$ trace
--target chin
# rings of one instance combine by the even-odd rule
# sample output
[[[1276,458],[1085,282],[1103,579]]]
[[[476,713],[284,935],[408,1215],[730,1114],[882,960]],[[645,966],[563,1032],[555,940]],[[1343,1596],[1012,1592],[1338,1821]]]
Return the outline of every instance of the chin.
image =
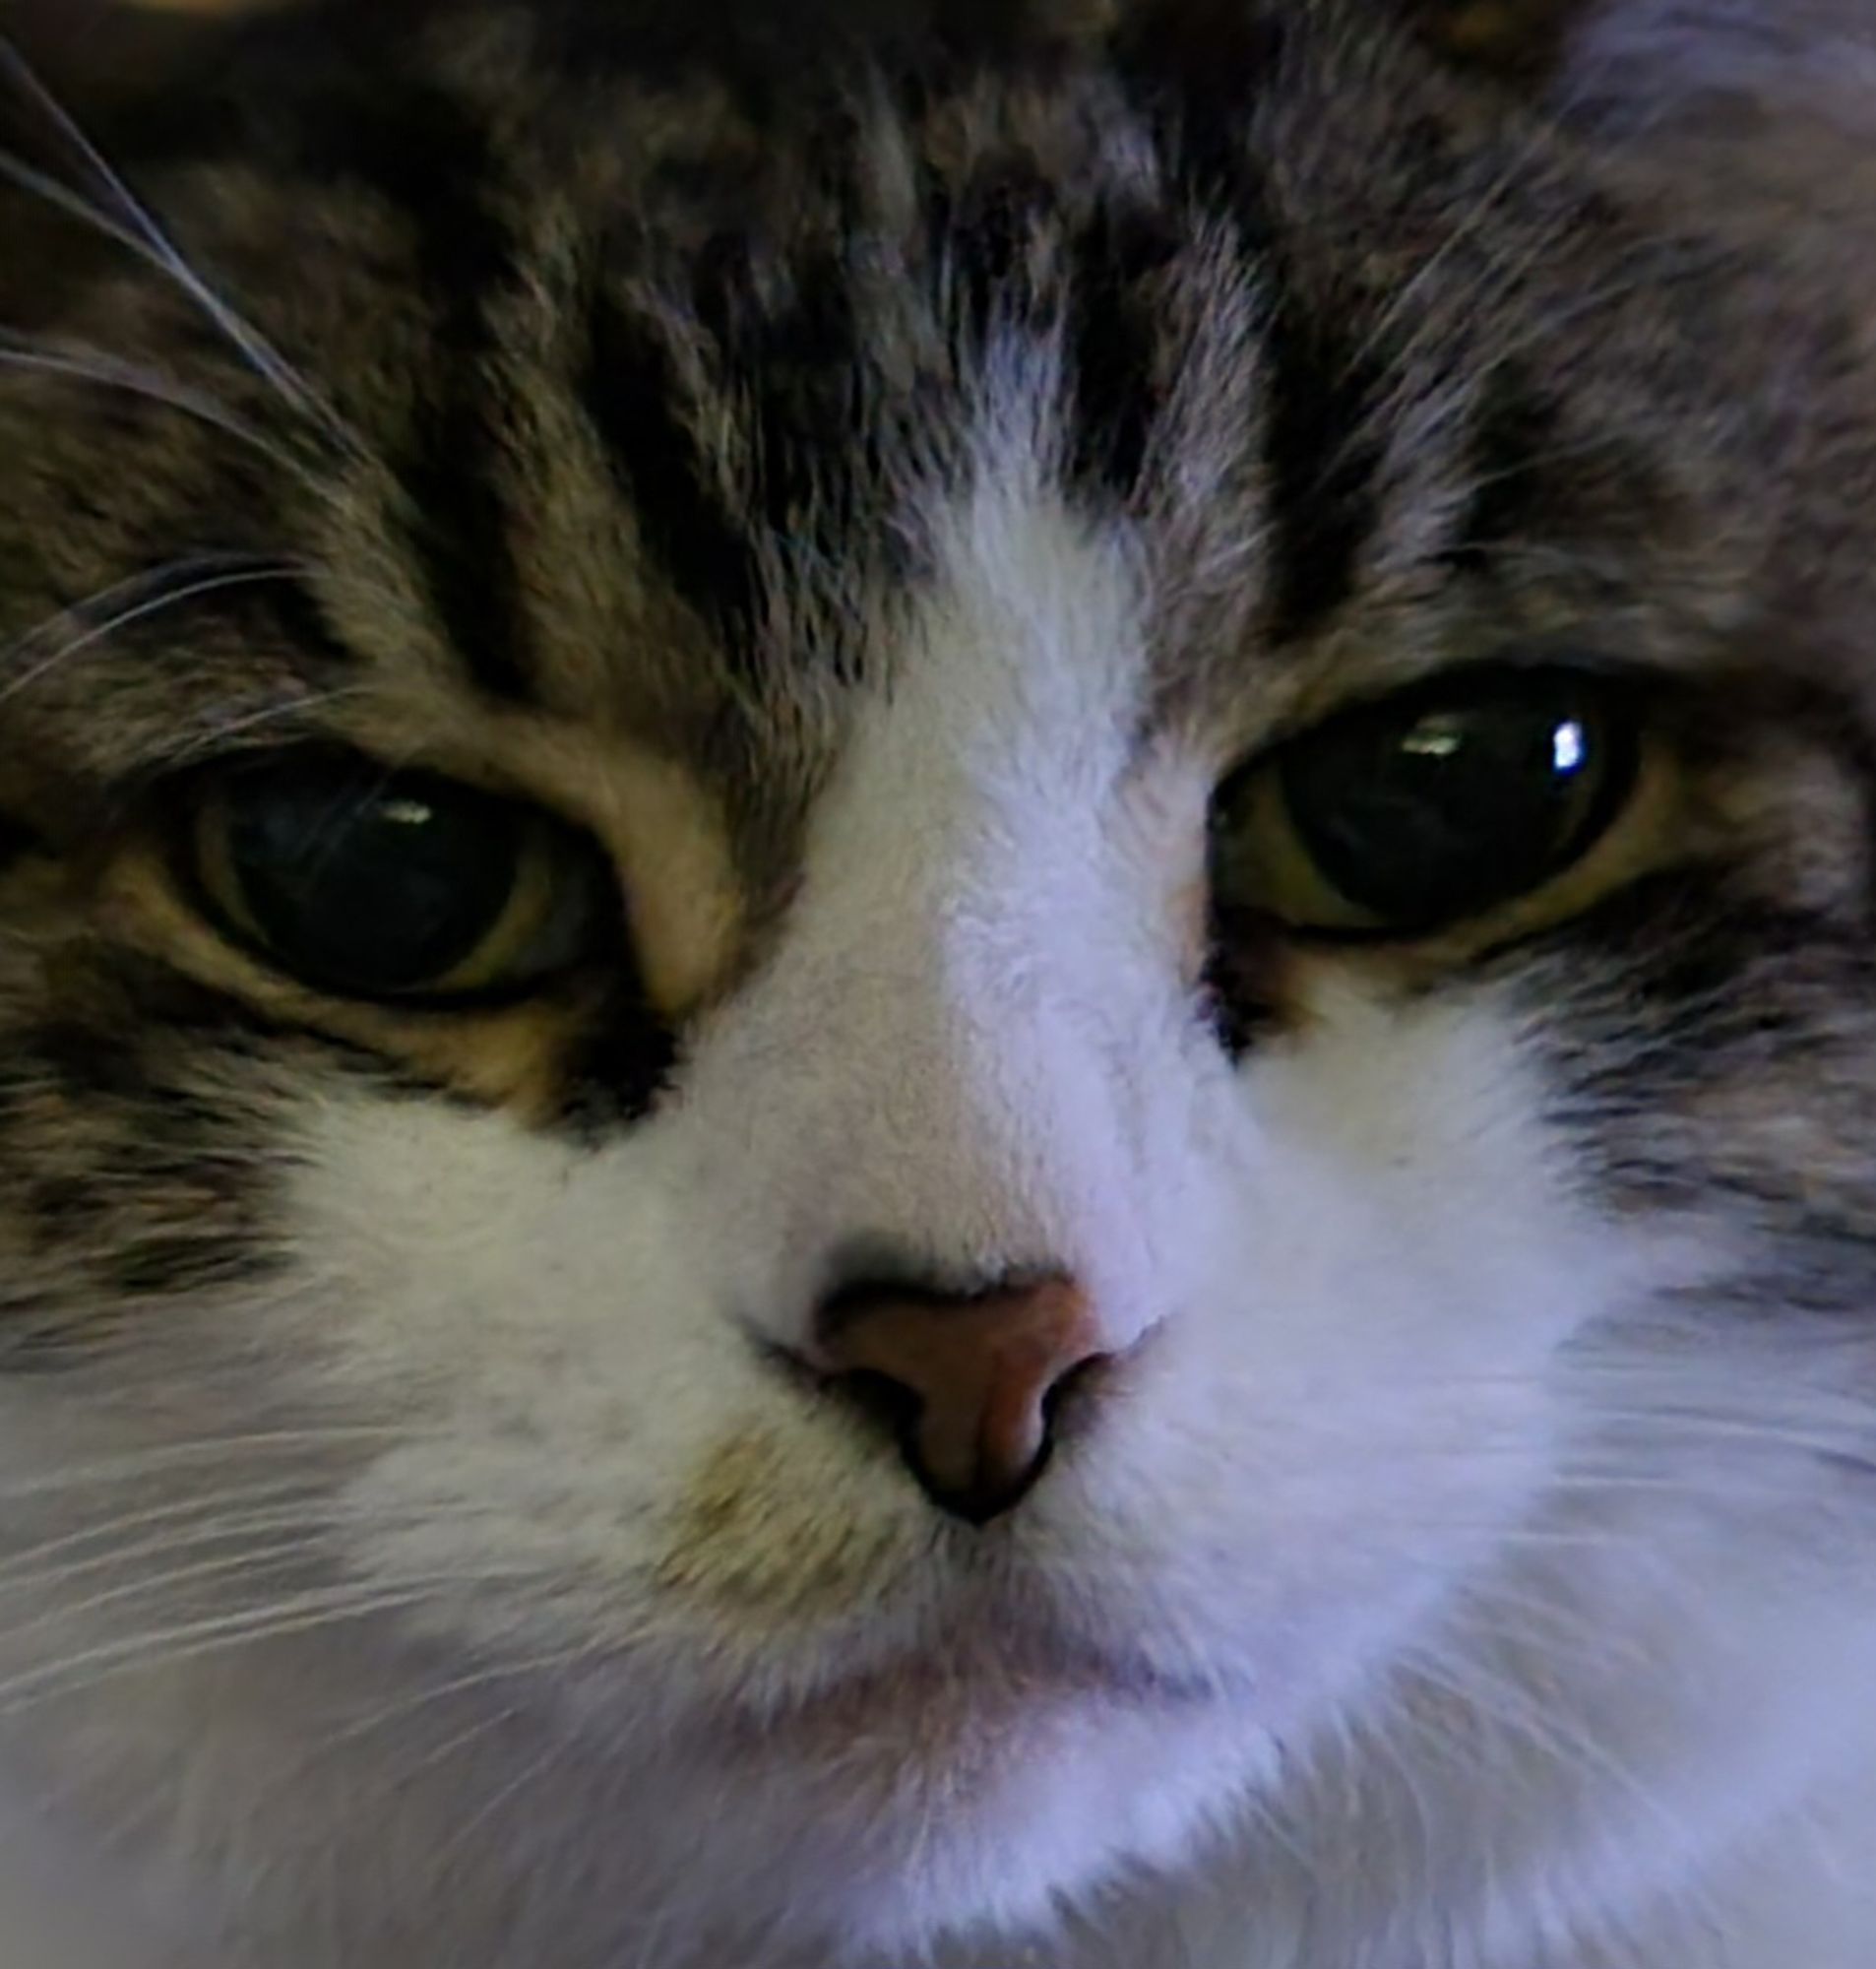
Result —
[[[1183,1872],[1276,1762],[1275,1739],[1219,1701],[1090,1685],[1002,1689],[924,1664],[847,1685],[763,1728],[702,1727],[684,1745],[685,1773],[660,1772],[657,1794],[674,1807],[687,1798],[698,1818],[683,1830],[671,1823],[672,1899],[700,1933],[721,1926],[728,1882],[735,1881],[736,1929],[766,1936],[818,1961],[916,1961],[956,1945],[971,1961],[1046,1938],[1111,1889],[1144,1876]]]
[[[1140,1887],[1175,1892],[1251,1818],[1282,1804],[1289,1751],[1331,1734],[1386,1681],[1389,1661],[1432,1619],[1424,1576],[1387,1586],[1364,1565],[1307,1606],[1291,1599],[1275,1621],[1226,1619],[1175,1564],[1125,1575],[1101,1549],[1097,1526],[1055,1497],[1039,1498],[1026,1521],[977,1532],[921,1525],[901,1545],[893,1506],[862,1492],[845,1500],[848,1533],[873,1537],[874,1592],[789,1635],[783,1606],[767,1601],[754,1628],[697,1605],[614,1614],[584,1641],[584,1666],[558,1669],[528,1699],[601,1763],[600,1802],[577,1839],[629,1837],[634,1852],[624,1895],[702,1950],[697,1960],[797,1964],[1013,1964]],[[783,1512],[765,1518],[778,1550],[789,1550]]]

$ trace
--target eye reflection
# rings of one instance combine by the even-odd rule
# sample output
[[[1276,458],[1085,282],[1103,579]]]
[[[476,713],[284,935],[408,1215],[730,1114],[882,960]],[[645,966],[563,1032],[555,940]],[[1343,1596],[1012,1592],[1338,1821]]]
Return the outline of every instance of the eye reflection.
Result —
[[[1451,676],[1337,717],[1245,767],[1220,793],[1213,817],[1213,882],[1219,910],[1258,914],[1305,931],[1403,936],[1427,933],[1539,888],[1585,855],[1622,810],[1637,782],[1641,722],[1629,693],[1601,675],[1559,667],[1543,669],[1501,667]]]
[[[220,776],[204,788],[185,842],[185,873],[209,915],[228,935],[313,987],[339,995],[379,1000],[454,1000],[528,990],[591,954],[611,923],[609,871],[594,844],[534,807],[426,773],[388,774],[372,760],[344,755],[274,759]]]

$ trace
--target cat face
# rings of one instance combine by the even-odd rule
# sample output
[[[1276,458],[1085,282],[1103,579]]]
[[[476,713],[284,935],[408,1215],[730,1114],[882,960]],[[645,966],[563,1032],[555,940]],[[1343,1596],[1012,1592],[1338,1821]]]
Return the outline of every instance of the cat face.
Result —
[[[900,1949],[955,1930],[1014,1934],[1137,1863],[1173,1865],[1247,1802],[1282,1816],[1347,1750],[1552,1614],[1652,1647],[1663,1615],[1628,1556],[1729,1566],[1857,1481],[1817,1414],[1870,1377],[1867,680],[1860,659],[1870,451],[1847,326],[1779,298],[1761,264],[1358,13],[1163,6],[897,42],[825,24],[811,82],[778,92],[770,49],[690,50],[664,16],[453,14],[313,64],[288,30],[259,39],[227,94],[134,116],[113,151],[160,219],[146,221],[23,82],[15,227],[58,242],[1,345],[0,1204],[9,1480],[114,1457],[175,1535],[114,1531],[119,1595],[60,1575],[5,1672],[87,1714],[98,1690],[58,1649],[163,1660],[192,1620],[368,1646],[377,1684],[417,1701],[445,1663],[605,1768],[594,1819],[629,1830],[629,1876],[706,1903],[733,1875],[740,1922]],[[1702,1490],[1717,1445],[1758,1431],[1752,1482]],[[526,1770],[482,1810],[531,1808]]]

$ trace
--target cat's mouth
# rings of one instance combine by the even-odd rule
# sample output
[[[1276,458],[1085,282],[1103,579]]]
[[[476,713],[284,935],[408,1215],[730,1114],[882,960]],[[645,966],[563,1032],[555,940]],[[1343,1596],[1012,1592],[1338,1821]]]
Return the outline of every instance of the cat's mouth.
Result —
[[[958,1635],[944,1643],[900,1655],[786,1702],[743,1711],[731,1730],[736,1749],[770,1758],[780,1750],[810,1756],[872,1739],[894,1743],[908,1759],[948,1757],[963,1744],[1068,1715],[1095,1711],[1189,1710],[1218,1702],[1220,1692],[1215,1679],[1171,1672],[1141,1654],[1096,1646],[1038,1625]]]

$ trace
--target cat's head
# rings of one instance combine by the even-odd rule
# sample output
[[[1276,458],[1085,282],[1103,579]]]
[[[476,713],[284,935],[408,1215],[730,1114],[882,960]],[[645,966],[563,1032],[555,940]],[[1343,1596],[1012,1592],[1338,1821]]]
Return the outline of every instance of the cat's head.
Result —
[[[8,320],[0,337],[0,1290],[7,1496],[82,1458],[183,1529],[113,1606],[76,1582],[0,1658],[61,1694],[54,1648],[152,1653],[187,1619],[367,1625],[394,1683],[436,1648],[618,1773],[617,1822],[654,1874],[701,1850],[748,1914],[898,1944],[969,1923],[1017,1925],[1304,1776],[1494,1645],[1521,1605],[1618,1631],[1640,1588],[1614,1556],[1708,1512],[1743,1550],[1858,1431],[1834,1407],[1876,1381],[1876,1017],[1870,999],[1871,424],[1857,322],[1713,214],[1377,22],[1367,4],[955,9],[893,37],[868,13],[596,4],[292,26],[104,126],[110,167],[11,75]],[[1753,1479],[1704,1501],[1692,1476],[1744,1434]]]

